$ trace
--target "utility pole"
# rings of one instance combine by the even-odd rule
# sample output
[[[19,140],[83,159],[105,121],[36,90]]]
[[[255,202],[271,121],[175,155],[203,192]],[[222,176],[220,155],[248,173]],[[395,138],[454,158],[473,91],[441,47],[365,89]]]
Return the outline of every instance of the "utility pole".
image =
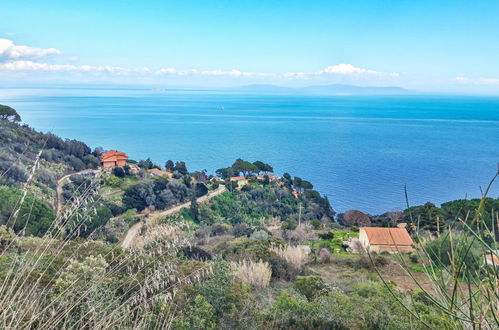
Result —
[[[299,208],[299,214],[298,223],[298,227],[302,226],[301,225],[301,218],[302,206],[300,203]]]

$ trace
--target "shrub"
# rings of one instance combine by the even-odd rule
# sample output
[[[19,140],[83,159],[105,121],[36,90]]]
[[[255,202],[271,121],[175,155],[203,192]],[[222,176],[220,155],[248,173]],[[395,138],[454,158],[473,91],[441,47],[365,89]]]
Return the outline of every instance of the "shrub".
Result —
[[[319,219],[314,219],[309,223],[313,226],[314,230],[315,228],[316,230],[321,228],[322,224]]]
[[[124,178],[126,175],[125,170],[121,167],[116,167],[112,169],[112,174],[119,178]]]
[[[225,234],[230,230],[231,226],[227,224],[216,224],[211,227],[211,236],[216,236]]]
[[[304,247],[300,246],[293,247],[289,246],[285,248],[274,247],[270,249],[290,264],[297,269],[301,269],[305,262],[308,254],[308,251]]]
[[[105,178],[105,182],[107,186],[108,185],[112,187],[120,187],[123,183],[123,179],[113,174]]]
[[[269,236],[269,234],[264,230],[260,230],[253,232],[250,237],[252,239],[267,240]]]
[[[355,268],[361,268],[371,270],[374,266],[377,267],[388,265],[391,262],[385,257],[380,255],[372,254],[371,253],[371,258],[365,255],[361,255],[356,259],[351,260],[352,263],[354,263],[350,265]]]
[[[419,258],[417,254],[413,254],[409,255],[409,257],[410,261],[414,263],[418,263],[419,262]]]
[[[55,217],[54,212],[42,201],[37,198],[33,195],[27,194],[21,206],[18,202],[22,200],[23,191],[14,188],[0,187],[0,225],[4,224],[12,228],[17,233],[23,230],[26,236],[32,235],[37,236],[42,236],[50,227]],[[17,209],[16,218],[10,218]]]
[[[478,270],[483,262],[484,249],[478,241],[469,238],[462,235],[450,239],[450,234],[446,234],[435,240],[430,242],[425,245],[425,251],[429,258],[438,266],[450,266],[452,262],[463,263],[468,268],[473,271]],[[462,253],[463,249],[463,245],[468,249],[468,253]],[[453,256],[455,256],[456,260],[452,261]]]
[[[294,219],[290,219],[288,220],[283,222],[281,226],[281,230],[295,230],[297,226],[296,221]]]
[[[326,231],[328,232],[324,232],[318,233],[318,235],[320,239],[329,240],[334,239],[334,232],[332,231]]]
[[[197,197],[200,197],[206,195],[208,193],[208,189],[204,183],[196,183],[195,189],[195,193]]]
[[[187,246],[182,248],[182,252],[188,259],[192,259],[201,261],[205,261],[212,260],[212,255],[208,252],[198,247],[195,247]]]
[[[298,276],[293,284],[293,288],[303,295],[309,300],[312,300],[321,294],[326,287],[325,283],[320,276]]]
[[[253,229],[247,224],[245,222],[234,227],[233,232],[233,234],[235,237],[250,236],[253,231]]]
[[[299,270],[295,268],[291,265],[283,258],[275,254],[270,257],[269,262],[271,266],[272,272],[272,278],[282,280],[288,281],[293,280],[296,276]]]
[[[190,329],[200,329],[209,330],[216,329],[216,322],[215,311],[214,307],[210,304],[204,296],[197,295],[194,300],[193,305],[185,315],[179,316],[174,319],[172,325],[172,329],[183,329],[187,330]]]
[[[235,263],[231,263],[232,267],[234,271],[234,275],[242,281],[250,284],[256,288],[264,288],[269,286],[270,281],[272,274],[271,268],[269,263],[260,260],[256,262],[249,260],[245,260]]]
[[[326,263],[330,263],[331,259],[331,253],[328,249],[324,248],[321,248],[320,253],[319,251],[319,255],[321,262],[321,263],[325,264]]]

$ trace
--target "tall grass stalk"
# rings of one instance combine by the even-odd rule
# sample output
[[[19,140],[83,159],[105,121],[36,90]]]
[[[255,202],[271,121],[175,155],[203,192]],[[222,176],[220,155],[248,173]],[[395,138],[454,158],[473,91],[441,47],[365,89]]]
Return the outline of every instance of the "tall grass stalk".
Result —
[[[396,255],[403,267],[432,307],[442,312],[448,319],[448,328],[463,329],[499,329],[499,265],[486,265],[485,256],[490,255],[498,256],[498,248],[496,230],[499,226],[499,212],[492,210],[491,215],[492,222],[488,224],[484,221],[484,213],[488,192],[499,174],[499,170],[482,193],[482,198],[472,218],[469,211],[465,217],[456,219],[449,224],[447,230],[435,240],[419,236],[419,227],[416,236],[417,245],[416,251],[431,284],[431,289],[423,285],[412,273],[406,260],[399,250]],[[398,300],[406,309],[428,327],[431,328],[411,305]],[[379,269],[375,269],[389,290],[393,293],[393,289],[384,278]],[[418,219],[412,219],[413,223]]]
[[[172,319],[169,307],[178,287],[199,281],[211,271],[210,266],[202,265],[180,273],[175,258],[179,247],[185,243],[181,235],[171,235],[182,230],[171,225],[159,235],[146,237],[147,249],[122,250],[118,245],[111,246],[88,239],[75,239],[88,222],[89,216],[99,198],[96,194],[100,180],[97,174],[86,187],[79,186],[75,196],[53,222],[43,237],[37,238],[26,237],[20,232],[2,246],[0,260],[0,328],[5,329],[21,329],[36,328],[45,329],[68,328],[168,328]],[[28,185],[36,174],[37,164],[36,160],[22,189],[22,194],[9,219],[9,226],[17,220],[28,190]],[[101,247],[102,253],[93,255],[87,251]],[[167,243],[162,239],[166,236],[170,237]]]

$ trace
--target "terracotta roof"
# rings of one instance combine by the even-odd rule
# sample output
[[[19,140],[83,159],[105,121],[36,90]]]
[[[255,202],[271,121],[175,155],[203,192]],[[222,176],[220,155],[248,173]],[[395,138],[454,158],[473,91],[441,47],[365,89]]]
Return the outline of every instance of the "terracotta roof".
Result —
[[[101,158],[102,160],[106,160],[112,157],[116,157],[118,159],[127,159],[128,157],[128,155],[126,153],[115,150],[110,150],[101,154]]]
[[[499,257],[497,255],[493,254],[486,254],[485,257],[487,264],[498,266],[499,266]]]
[[[236,177],[232,177],[231,176],[230,181],[238,181],[247,179],[243,176],[240,176]]]
[[[370,245],[392,245],[409,246],[413,244],[413,242],[406,229],[404,228],[394,228],[372,227],[360,227],[365,231],[369,241]]]

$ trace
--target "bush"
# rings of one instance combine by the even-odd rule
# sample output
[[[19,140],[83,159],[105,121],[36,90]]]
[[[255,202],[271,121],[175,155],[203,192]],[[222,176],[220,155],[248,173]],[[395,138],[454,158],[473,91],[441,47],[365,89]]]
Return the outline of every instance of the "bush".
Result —
[[[113,174],[111,174],[105,178],[105,181],[106,185],[113,187],[120,187],[123,183],[123,179]]]
[[[204,183],[196,183],[195,190],[196,196],[199,197],[206,195],[208,193],[208,189]]]
[[[54,212],[42,201],[37,198],[33,195],[27,194],[22,205],[18,205],[23,193],[21,190],[13,188],[0,187],[0,225],[4,224],[12,228],[17,233],[23,230],[26,236],[42,236],[50,227],[55,217]],[[11,214],[18,209],[17,218],[11,218]]]
[[[249,237],[253,231],[253,229],[247,224],[245,222],[234,227],[233,231],[233,235],[236,237],[240,237],[245,236]]]
[[[332,231],[326,231],[328,232],[324,232],[318,233],[319,238],[325,240],[329,240],[334,239],[334,232]]]
[[[125,170],[121,167],[116,167],[112,169],[112,174],[119,178],[124,178],[126,175]]]
[[[214,307],[210,304],[204,296],[199,295],[194,298],[193,306],[186,313],[181,316],[178,316],[173,319],[172,326],[173,329],[183,329],[181,330],[197,329],[212,330],[216,329],[216,322],[215,311]]]
[[[305,263],[308,253],[304,247],[300,246],[295,247],[289,246],[285,248],[272,247],[271,250],[272,251],[285,260],[290,264],[297,269],[301,269],[301,268]]]
[[[192,259],[200,261],[207,261],[212,260],[212,255],[208,252],[198,247],[195,247],[187,246],[182,248],[182,252],[188,259]]]
[[[326,263],[330,263],[331,261],[331,257],[332,257],[331,253],[328,249],[324,248],[321,248],[320,252],[319,250],[319,255],[321,262],[321,263],[325,264]]]
[[[414,263],[419,263],[419,256],[416,254],[412,254],[410,255],[409,256],[409,260]]]
[[[450,266],[452,263],[451,259],[454,255],[456,259],[452,261],[456,264],[463,263],[468,268],[473,271],[479,270],[483,262],[484,249],[483,248],[478,241],[474,240],[472,244],[471,243],[472,239],[464,236],[454,234],[451,241],[450,234],[446,234],[439,237],[438,239],[431,241],[425,245],[425,250],[427,255],[438,267],[445,266]],[[462,253],[463,246],[467,246],[468,253]]]
[[[298,276],[293,284],[293,288],[303,295],[309,300],[312,300],[321,294],[326,287],[325,283],[320,276]]]
[[[272,278],[276,279],[281,280],[289,281],[294,279],[299,271],[299,270],[295,268],[291,265],[283,258],[275,254],[270,257],[269,261],[272,271]]]
[[[322,224],[319,219],[313,219],[310,223],[315,230],[317,230],[321,228]]]
[[[231,227],[230,225],[226,224],[216,224],[212,226],[211,227],[211,236],[217,236],[222,235],[228,233]]]
[[[252,233],[250,237],[252,239],[267,240],[269,238],[269,234],[264,230],[260,230]]]
[[[283,222],[281,226],[281,230],[295,230],[297,226],[296,221],[294,219],[290,219],[288,220]]]
[[[242,281],[250,284],[256,288],[265,288],[269,286],[270,281],[272,273],[269,263],[260,260],[256,262],[249,260],[243,260],[243,261],[231,264],[234,271],[234,275]]]

